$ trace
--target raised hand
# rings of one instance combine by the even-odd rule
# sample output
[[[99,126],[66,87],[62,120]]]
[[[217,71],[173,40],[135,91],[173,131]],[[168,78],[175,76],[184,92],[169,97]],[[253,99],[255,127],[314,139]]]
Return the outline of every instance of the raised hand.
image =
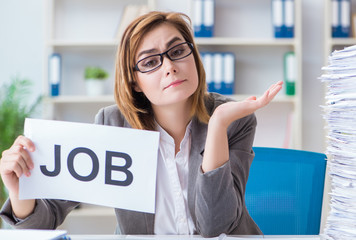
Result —
[[[257,98],[253,96],[239,102],[227,102],[217,107],[214,112],[209,121],[208,128],[208,132],[205,147],[204,157],[202,167],[203,172],[211,171],[221,166],[229,160],[229,145],[227,135],[227,127],[234,121],[242,118],[253,113],[257,110],[267,105],[276,95],[282,89],[282,82],[277,82],[277,83],[270,86],[270,87],[261,97]]]
[[[276,95],[280,91],[282,87],[283,82],[281,81],[270,86],[269,88],[261,97],[257,98],[254,95],[242,101],[238,102],[230,102],[223,104],[216,108],[214,112],[211,120],[219,122],[223,126],[227,128],[232,122],[236,120],[244,117],[255,112],[257,110],[267,105]]]

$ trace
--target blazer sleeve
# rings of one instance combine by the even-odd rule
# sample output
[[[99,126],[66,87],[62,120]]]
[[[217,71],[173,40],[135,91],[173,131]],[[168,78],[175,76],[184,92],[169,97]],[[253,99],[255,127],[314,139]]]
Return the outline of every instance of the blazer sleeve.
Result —
[[[229,126],[228,131],[229,155],[229,161],[219,168],[203,174],[200,167],[196,184],[196,206],[195,210],[197,231],[202,235],[206,237],[212,237],[217,236],[222,233],[231,234],[260,234],[262,233],[249,215],[245,205],[245,190],[250,168],[254,155],[252,148],[255,132],[257,122],[254,114],[236,121]]]
[[[76,207],[79,203],[71,201],[59,200],[36,199],[35,209],[31,215],[24,219],[17,219],[15,218],[12,210],[11,203],[8,199],[5,203],[0,212],[0,216],[9,224],[13,227],[17,229],[55,229],[62,224],[65,218],[72,209]]]

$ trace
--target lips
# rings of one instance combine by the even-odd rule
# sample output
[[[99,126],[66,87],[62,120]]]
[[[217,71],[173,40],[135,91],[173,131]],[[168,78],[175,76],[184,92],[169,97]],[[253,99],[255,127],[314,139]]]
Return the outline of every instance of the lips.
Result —
[[[177,80],[172,82],[167,86],[163,88],[166,89],[171,87],[174,87],[179,85],[185,81],[187,80]]]

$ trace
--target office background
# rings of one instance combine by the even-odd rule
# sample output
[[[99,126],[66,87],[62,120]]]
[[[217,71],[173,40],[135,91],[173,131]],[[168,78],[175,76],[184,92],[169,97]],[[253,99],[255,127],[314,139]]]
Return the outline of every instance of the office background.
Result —
[[[43,92],[43,87],[44,69],[46,66],[45,49],[45,32],[46,22],[44,0],[38,0],[29,1],[21,0],[15,0],[13,1],[2,1],[0,8],[0,24],[1,30],[0,45],[1,49],[0,60],[0,67],[1,81],[7,81],[13,76],[17,75],[28,78],[35,82],[35,90],[33,94],[34,97]],[[302,77],[303,85],[302,94],[302,149],[306,150],[324,152],[324,131],[323,126],[322,111],[320,107],[323,103],[324,88],[318,77],[322,74],[321,67],[325,64],[323,46],[323,33],[324,1],[320,0],[310,1],[302,0],[302,70],[303,68]],[[161,8],[173,9],[177,10],[182,9],[182,4],[187,4],[183,1],[179,2],[171,0],[157,0],[157,5]]]
[[[9,81],[11,77],[18,76],[32,80],[34,83],[33,99],[44,92],[46,87],[44,84],[45,74],[48,60],[45,49],[46,39],[46,27],[48,24],[46,17],[45,0],[14,0],[10,1],[0,0],[0,85],[4,82]],[[320,106],[324,104],[324,94],[325,88],[318,78],[323,73],[321,69],[326,63],[324,48],[325,39],[324,34],[325,21],[324,23],[325,0],[301,0],[302,24],[301,28],[302,30],[302,77],[302,89],[301,93],[302,103],[302,135],[301,148],[305,150],[319,152],[324,152],[325,146],[325,138],[324,123],[322,115],[322,110]],[[162,9],[173,9],[179,11],[185,7],[187,0],[182,1],[168,0],[156,0],[157,5]],[[90,215],[104,216],[108,222],[110,217],[115,224],[115,218],[111,209],[93,209]],[[74,221],[67,224],[76,228]],[[84,221],[80,224],[87,226],[91,224]]]

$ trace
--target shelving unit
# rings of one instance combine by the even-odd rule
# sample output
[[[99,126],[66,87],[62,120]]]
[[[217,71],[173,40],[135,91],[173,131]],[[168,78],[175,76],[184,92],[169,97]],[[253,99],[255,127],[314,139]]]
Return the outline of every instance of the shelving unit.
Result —
[[[297,63],[296,95],[290,97],[281,92],[270,105],[256,112],[258,123],[255,141],[255,146],[278,147],[286,147],[298,149],[302,148],[302,114],[301,107],[302,85],[302,59],[301,0],[295,0],[295,22],[294,39],[275,39],[273,35],[271,7],[271,0],[215,0],[215,38],[195,38],[196,42],[200,51],[207,51],[234,52],[236,59],[235,95],[229,96],[237,100],[241,100],[253,95],[260,96],[272,84],[278,81],[283,81],[283,57],[286,52],[291,51],[295,52]],[[114,103],[113,91],[115,54],[118,42],[115,36],[125,5],[147,3],[152,9],[167,10],[166,2],[161,0],[44,0],[47,16],[47,36],[45,56],[46,63],[50,54],[56,52],[62,55],[62,74],[61,93],[60,97],[46,97],[46,106],[44,118],[60,120],[93,123],[95,115],[100,108]],[[92,97],[86,96],[83,74],[86,65],[99,65],[109,72],[110,76],[106,83],[106,91],[104,96]],[[83,208],[84,215],[74,211],[69,215],[67,222],[89,217],[96,215],[91,208],[90,212]],[[192,18],[192,1],[186,0],[178,3],[175,1],[171,4],[180,4],[179,10],[185,12]],[[48,72],[44,72],[44,95],[48,96]],[[110,219],[114,218],[113,213],[107,214]]]
[[[213,38],[195,38],[200,51],[216,52],[234,52],[236,59],[235,94],[233,98],[240,100],[252,95],[260,96],[270,85],[280,80],[283,81],[283,56],[286,52],[291,51],[295,52],[297,63],[296,95],[292,96],[286,96],[282,91],[269,106],[256,112],[258,123],[254,145],[258,146],[275,147],[286,147],[290,148],[301,149],[302,145],[302,113],[301,109],[302,83],[302,45],[301,41],[302,37],[301,25],[301,0],[295,0],[295,37],[291,39],[274,38],[272,25],[271,0],[260,1],[256,0],[247,1],[239,0],[237,1],[225,0],[215,1],[215,32]],[[194,19],[193,14],[193,4],[190,4],[187,9],[187,14]]]
[[[216,12],[215,30],[215,38],[195,38],[200,51],[231,51],[235,53],[236,63],[235,95],[231,96],[235,99],[240,100],[250,95],[260,96],[269,85],[279,80],[283,80],[283,54],[288,51],[294,51],[297,58],[298,75],[295,96],[284,96],[281,92],[271,106],[256,113],[259,120],[255,143],[258,146],[301,148],[302,131],[301,116],[301,93],[302,89],[301,72],[301,0],[295,0],[295,37],[291,39],[274,39],[271,23],[271,6],[270,0],[259,1],[255,0],[247,1],[241,1],[222,0],[215,3]],[[115,54],[118,41],[114,37],[125,5],[133,2],[126,0],[106,0],[102,1],[92,0],[87,1],[81,0],[70,1],[66,0],[60,1],[52,0],[47,2],[48,22],[48,30],[46,51],[46,57],[53,52],[59,52],[63,58],[61,96],[48,99],[48,105],[45,118],[83,122],[92,122],[95,114],[99,108],[114,103],[113,92]],[[86,65],[94,65],[98,64],[109,71],[110,76],[106,83],[106,95],[94,98],[85,96],[83,72]],[[135,0],[135,4],[147,3],[153,10],[160,0]],[[192,17],[192,1],[185,1],[185,12]],[[95,25],[95,30],[99,29],[99,33],[95,34],[85,28],[88,22]],[[236,22],[236,31],[226,27],[226,21]],[[43,89],[49,89],[47,80]],[[280,112],[279,116],[274,114],[269,114],[270,111],[276,113]],[[85,3],[86,11],[80,8]],[[43,79],[47,79],[46,71]],[[269,138],[272,133],[273,139]],[[85,110],[85,114],[81,113]]]

